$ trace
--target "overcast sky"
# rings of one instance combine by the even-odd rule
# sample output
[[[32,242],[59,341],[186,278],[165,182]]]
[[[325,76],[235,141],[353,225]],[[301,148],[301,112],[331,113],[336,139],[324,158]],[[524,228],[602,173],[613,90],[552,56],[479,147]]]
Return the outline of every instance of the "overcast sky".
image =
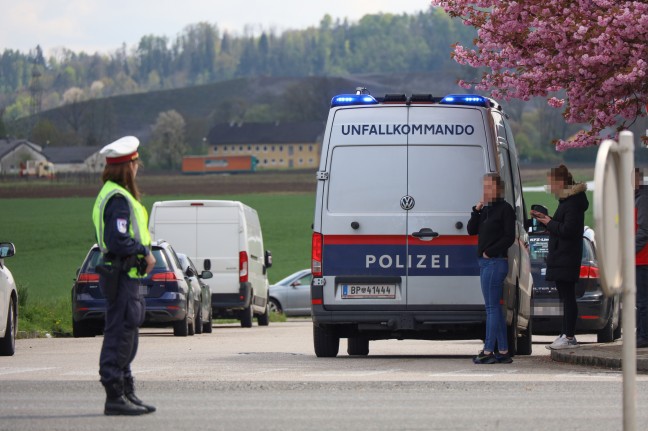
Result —
[[[56,47],[64,47],[77,51],[85,51],[89,53],[114,51],[124,43],[131,47],[137,44],[143,35],[167,36],[172,40],[187,25],[204,21],[217,24],[220,29],[242,34],[246,24],[255,28],[282,30],[304,28],[317,25],[323,16],[328,13],[334,18],[348,18],[355,22],[364,15],[381,12],[396,13],[414,13],[428,9],[430,2],[426,0],[323,0],[317,1],[295,0],[0,0],[0,50],[15,49],[25,52],[39,44],[47,52]]]

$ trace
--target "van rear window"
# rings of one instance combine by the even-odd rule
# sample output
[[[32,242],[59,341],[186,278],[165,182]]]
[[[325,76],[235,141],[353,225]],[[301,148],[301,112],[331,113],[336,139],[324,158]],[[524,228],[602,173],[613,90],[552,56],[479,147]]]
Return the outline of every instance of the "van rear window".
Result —
[[[406,145],[398,146],[379,145],[381,146],[338,146],[334,148],[331,161],[327,209],[331,213],[367,212],[371,213],[402,212],[399,199],[407,193],[407,149]]]

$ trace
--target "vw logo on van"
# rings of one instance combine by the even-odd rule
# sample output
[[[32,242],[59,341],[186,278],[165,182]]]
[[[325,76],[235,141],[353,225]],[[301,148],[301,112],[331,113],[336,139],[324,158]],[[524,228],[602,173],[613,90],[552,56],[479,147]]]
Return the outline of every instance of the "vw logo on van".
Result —
[[[413,197],[408,195],[402,197],[400,201],[400,205],[402,209],[407,211],[412,209],[415,205],[415,201]]]

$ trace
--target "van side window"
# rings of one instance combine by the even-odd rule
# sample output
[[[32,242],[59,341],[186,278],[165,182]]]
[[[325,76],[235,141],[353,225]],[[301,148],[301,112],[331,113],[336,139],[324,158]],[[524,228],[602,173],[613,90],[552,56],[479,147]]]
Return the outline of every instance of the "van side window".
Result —
[[[505,184],[505,198],[511,205],[515,207],[514,205],[513,188],[511,171],[510,164],[510,156],[508,150],[502,146],[498,146],[499,157],[500,175]]]
[[[497,112],[492,112],[492,117],[494,122],[498,144],[504,144],[508,150],[507,150],[510,171],[509,176],[512,188],[513,198],[510,202],[515,209],[518,219],[524,219],[525,212],[522,191],[522,186],[519,171],[519,167],[517,159],[517,155],[510,127],[501,114]]]

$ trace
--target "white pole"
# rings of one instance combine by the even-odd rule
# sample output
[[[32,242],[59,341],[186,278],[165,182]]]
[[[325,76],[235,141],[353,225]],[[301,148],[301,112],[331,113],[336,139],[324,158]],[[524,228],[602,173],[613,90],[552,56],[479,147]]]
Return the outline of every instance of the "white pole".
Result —
[[[636,337],[635,333],[636,321],[636,285],[635,260],[634,191],[632,185],[634,181],[634,145],[632,132],[622,131],[619,138],[620,174],[622,178],[618,179],[619,195],[619,222],[623,261],[623,283],[622,298],[623,310],[622,314],[623,342],[622,368],[623,372],[623,431],[636,431]]]

